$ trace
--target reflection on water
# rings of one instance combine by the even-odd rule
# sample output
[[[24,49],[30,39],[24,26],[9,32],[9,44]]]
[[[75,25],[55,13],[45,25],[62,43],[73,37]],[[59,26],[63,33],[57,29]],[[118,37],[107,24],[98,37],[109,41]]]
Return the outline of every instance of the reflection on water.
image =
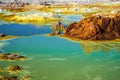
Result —
[[[80,44],[86,54],[89,54],[93,52],[102,51],[105,53],[110,52],[112,50],[116,50],[120,52],[120,42],[118,41],[103,41],[99,42],[89,41],[80,41]]]
[[[19,52],[29,57],[30,59],[26,61],[20,62],[21,61],[14,62],[8,63],[10,62],[1,62],[0,60],[0,64],[2,67],[6,67],[6,66],[15,64],[23,66],[27,72],[21,73],[24,74],[20,76],[29,75],[30,75],[32,79],[33,80],[119,80],[120,68],[120,63],[119,65],[120,59],[120,54],[115,50],[118,49],[119,51],[119,42],[112,41],[108,42],[99,42],[85,41],[81,41],[80,44],[62,38],[56,37],[48,37],[42,35],[38,36],[33,36],[21,38],[17,38],[12,40],[4,41],[10,44],[8,45],[3,48],[5,52]],[[86,53],[88,54],[90,55],[86,55]],[[2,73],[2,74],[6,75],[3,73]],[[104,54],[107,53],[109,54]]]
[[[24,69],[24,71],[19,74],[15,74],[21,77],[22,76],[31,76],[32,80],[119,80],[120,68],[120,63],[119,65],[120,59],[120,54],[118,54],[120,51],[120,41],[106,41],[102,42],[84,41],[76,42],[76,43],[66,39],[57,37],[47,37],[43,35],[51,32],[50,24],[49,26],[44,26],[40,27],[38,24],[36,28],[36,26],[31,24],[2,24],[0,28],[0,32],[2,32],[8,34],[23,36],[26,35],[26,37],[17,38],[12,40],[0,41],[0,47],[1,51],[6,53],[9,52],[14,52],[12,53],[18,52],[22,55],[28,56],[29,60],[25,61],[18,61],[12,62],[0,61],[0,67],[4,67],[5,68],[10,65],[22,65]],[[14,75],[12,74],[6,73],[0,72],[0,75]],[[32,35],[35,34],[40,34],[42,35],[30,36],[28,38],[28,35]],[[69,18],[69,17],[70,16],[66,17]],[[88,55],[85,54],[90,54]]]

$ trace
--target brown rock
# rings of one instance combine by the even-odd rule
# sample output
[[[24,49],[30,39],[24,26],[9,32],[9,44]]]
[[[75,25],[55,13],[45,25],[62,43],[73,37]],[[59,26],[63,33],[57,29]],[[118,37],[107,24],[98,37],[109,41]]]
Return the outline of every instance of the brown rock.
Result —
[[[5,80],[18,80],[18,77],[16,76],[12,76],[14,77],[5,77]]]
[[[113,15],[112,17],[109,15],[105,16],[107,15],[103,16],[105,15],[96,15],[89,17],[86,18],[81,20],[81,21],[77,23],[77,22],[72,23],[68,25],[68,26],[64,31],[63,35],[73,38],[81,39],[85,40],[89,40],[87,39],[92,40],[112,40],[118,38],[120,38],[120,12],[119,14],[115,14],[113,18]]]
[[[5,37],[6,35],[1,33],[0,36],[1,37]]]
[[[23,68],[21,66],[15,65],[14,66],[10,66],[10,70],[15,70],[13,71],[18,70],[23,70]]]

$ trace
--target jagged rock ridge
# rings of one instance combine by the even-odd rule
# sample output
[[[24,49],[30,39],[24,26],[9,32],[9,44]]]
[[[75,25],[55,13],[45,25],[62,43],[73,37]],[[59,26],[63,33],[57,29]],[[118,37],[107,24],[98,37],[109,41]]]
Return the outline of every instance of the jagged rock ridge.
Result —
[[[64,30],[64,34],[62,35],[72,38],[87,40],[112,40],[118,38],[120,38],[120,13],[113,15],[96,15],[89,17],[86,18],[81,20],[81,21],[77,23],[77,22],[72,23],[68,25],[68,27]]]

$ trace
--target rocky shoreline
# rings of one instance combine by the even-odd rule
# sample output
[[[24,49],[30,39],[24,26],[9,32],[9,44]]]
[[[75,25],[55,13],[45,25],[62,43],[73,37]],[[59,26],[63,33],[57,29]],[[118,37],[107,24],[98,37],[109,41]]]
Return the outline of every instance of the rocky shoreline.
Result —
[[[17,38],[18,36],[6,35],[4,36],[0,36],[0,40],[6,40],[14,38]]]
[[[30,80],[30,76],[29,75],[21,76],[17,76],[17,75],[20,71],[22,75],[22,71],[23,73],[25,71],[23,67],[24,66],[19,66],[19,63],[18,65],[14,64],[16,65],[11,65],[6,67],[5,69],[5,67],[1,67],[2,65],[0,67],[0,73],[8,73],[13,74],[15,75],[8,75],[10,76],[2,75],[0,74],[0,80]],[[0,53],[0,61],[19,61],[17,60],[21,61],[29,59],[25,56],[17,55],[20,53]]]
[[[110,40],[119,39],[120,37],[120,12],[117,12],[119,13],[112,15],[114,14],[110,15],[112,14],[102,15],[95,15],[88,17],[87,17],[83,19],[79,22],[75,22],[68,25],[68,26],[64,31],[63,36],[68,37],[73,39],[82,40],[80,39],[85,40]]]

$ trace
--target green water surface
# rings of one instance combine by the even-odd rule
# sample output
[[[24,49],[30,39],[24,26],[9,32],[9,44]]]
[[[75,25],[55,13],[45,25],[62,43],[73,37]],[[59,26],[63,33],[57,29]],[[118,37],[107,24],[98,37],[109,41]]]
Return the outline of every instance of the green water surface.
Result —
[[[10,52],[18,52],[22,55],[24,55],[28,57],[30,59],[26,61],[16,61],[10,62],[4,61],[0,61],[0,66],[5,67],[9,66],[10,65],[22,65],[24,68],[26,70],[18,74],[13,74],[15,75],[22,76],[30,75],[31,79],[34,80],[119,80],[120,78],[120,42],[113,41],[101,42],[94,42],[86,41],[76,42],[70,41],[66,39],[57,37],[47,37],[43,35],[39,35],[37,36],[32,36],[21,38],[12,39],[12,40],[1,41],[1,43],[7,43],[6,45],[1,48],[5,53]],[[0,74],[5,75],[14,75],[12,74],[6,73],[2,73],[2,71]]]

